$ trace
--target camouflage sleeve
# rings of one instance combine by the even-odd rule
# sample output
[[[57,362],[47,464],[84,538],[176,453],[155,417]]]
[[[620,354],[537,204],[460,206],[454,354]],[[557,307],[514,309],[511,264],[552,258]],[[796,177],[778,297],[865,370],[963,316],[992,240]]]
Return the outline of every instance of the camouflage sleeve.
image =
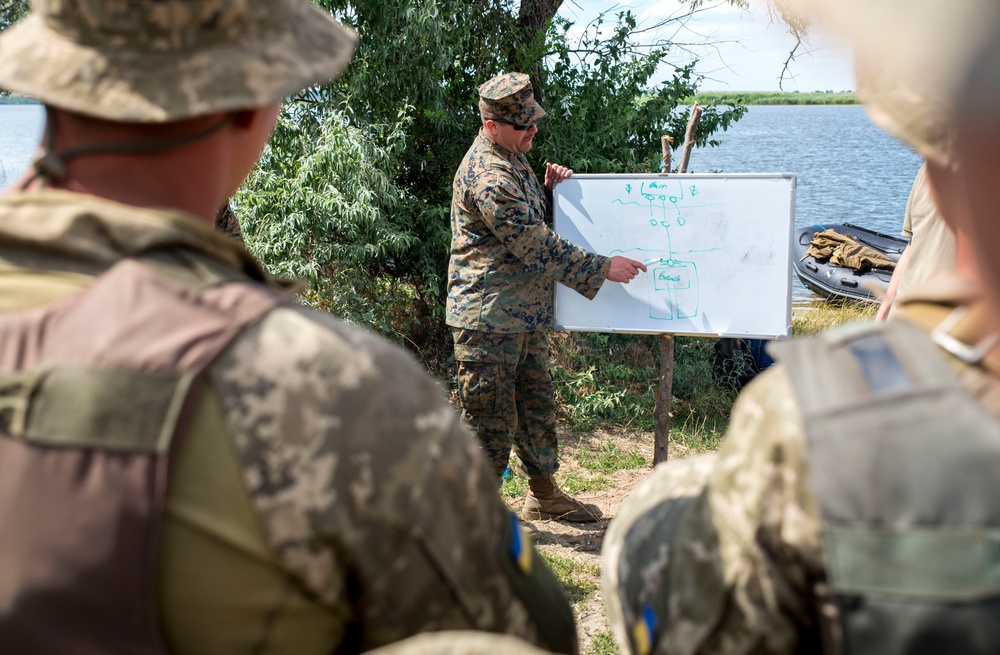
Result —
[[[550,277],[591,299],[596,295],[607,276],[610,266],[610,258],[589,251],[561,237],[544,222],[544,217],[534,216],[532,208],[520,182],[502,171],[494,171],[484,174],[489,177],[481,184],[473,185],[475,202],[487,227],[510,252],[526,265],[529,271]],[[543,196],[540,201],[544,211],[548,211],[547,199]]]
[[[754,653],[792,654],[816,645],[817,633],[814,607],[815,587],[823,578],[818,516],[807,477],[806,449],[801,420],[786,373],[777,366],[747,387],[735,406],[726,440],[717,458],[674,461],[657,468],[650,480],[627,500],[608,534],[605,557],[605,594],[618,640],[632,652],[740,655]]]
[[[519,567],[511,547],[521,536],[496,491],[495,480],[478,446],[445,399],[441,387],[404,351],[378,338],[303,308],[277,310],[240,337],[213,366],[212,373],[241,462],[247,489],[280,564],[321,602],[345,617],[366,651],[423,631],[469,629],[508,633],[557,652],[576,651],[572,613],[552,574],[538,560],[534,568]]]

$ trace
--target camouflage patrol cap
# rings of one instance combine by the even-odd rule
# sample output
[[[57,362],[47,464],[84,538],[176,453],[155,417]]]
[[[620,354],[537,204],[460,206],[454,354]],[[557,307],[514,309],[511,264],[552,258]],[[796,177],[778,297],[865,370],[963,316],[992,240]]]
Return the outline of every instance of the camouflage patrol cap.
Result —
[[[608,529],[602,551],[602,582],[604,601],[609,624],[623,653],[642,655],[672,651],[657,639],[657,633],[668,618],[668,581],[679,573],[671,570],[670,537],[680,530],[690,510],[705,487],[716,460],[715,453],[672,461],[658,466],[647,480],[629,495]]]
[[[529,126],[537,122],[547,114],[535,100],[529,75],[522,73],[508,73],[491,78],[479,87],[479,106],[481,114],[486,117],[494,116],[504,121],[523,126]]]
[[[343,70],[353,53],[357,35],[305,0],[34,0],[32,14],[0,36],[0,87],[38,98],[47,104],[94,117],[123,122],[159,123],[228,110],[245,109],[270,104],[312,85],[330,80]]]

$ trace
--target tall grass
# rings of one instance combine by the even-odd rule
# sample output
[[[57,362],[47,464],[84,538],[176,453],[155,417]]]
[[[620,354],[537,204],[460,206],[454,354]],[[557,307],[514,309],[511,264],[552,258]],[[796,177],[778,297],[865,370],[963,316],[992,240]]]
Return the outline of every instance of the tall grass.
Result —
[[[42,104],[36,99],[25,96],[12,94],[7,94],[0,92],[0,105],[29,105]]]
[[[552,357],[551,370],[555,384],[561,419],[574,429],[584,431],[600,427],[640,431],[653,430],[653,414],[659,387],[660,351],[658,338],[647,335],[588,333],[553,333],[550,342]],[[695,450],[711,449],[716,446],[727,421],[735,394],[731,385],[717,377],[713,370],[715,338],[676,337],[671,408],[671,434]]]
[[[862,301],[847,301],[839,302],[815,301],[807,307],[800,309],[793,314],[792,327],[793,336],[806,336],[816,334],[841,324],[872,320],[877,312],[878,304],[874,302]]]
[[[658,338],[648,335],[556,332],[550,336],[551,372],[555,383],[560,419],[573,430],[583,431],[605,428],[641,432],[654,430],[653,415],[659,386],[660,352]],[[671,406],[671,439],[696,452],[716,449],[722,439],[737,392],[731,380],[716,371],[714,364],[716,338],[676,337]],[[877,309],[877,303],[853,302],[835,303],[818,301],[793,313],[793,336],[812,335],[843,323],[871,320]],[[594,455],[596,460],[583,466],[597,473],[620,454],[611,450]],[[622,468],[621,462],[615,461],[612,468]]]

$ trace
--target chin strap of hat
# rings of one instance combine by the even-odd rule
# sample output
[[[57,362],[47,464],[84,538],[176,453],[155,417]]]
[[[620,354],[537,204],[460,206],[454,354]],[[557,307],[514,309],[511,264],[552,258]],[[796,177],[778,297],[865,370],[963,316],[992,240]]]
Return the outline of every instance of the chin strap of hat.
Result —
[[[57,154],[54,149],[55,133],[55,122],[50,109],[46,107],[45,145],[42,152],[33,162],[34,173],[22,184],[22,191],[31,185],[35,180],[39,180],[42,188],[49,183],[61,181],[66,178],[66,162],[80,157],[98,154],[140,154],[167,150],[192,143],[208,136],[223,128],[235,119],[236,112],[229,112],[218,121],[204,129],[188,135],[150,141],[107,144],[91,144],[74,147]]]

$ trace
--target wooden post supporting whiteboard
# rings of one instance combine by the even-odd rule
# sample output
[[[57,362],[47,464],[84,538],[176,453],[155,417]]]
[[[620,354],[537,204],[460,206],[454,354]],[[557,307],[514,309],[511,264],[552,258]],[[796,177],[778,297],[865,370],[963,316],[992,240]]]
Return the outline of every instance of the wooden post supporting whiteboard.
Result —
[[[654,446],[653,461],[654,465],[667,461],[670,424],[670,411],[672,395],[672,383],[674,364],[674,351],[675,345],[674,336],[670,334],[661,334],[658,339],[660,346],[660,372],[656,406],[653,413],[654,423]],[[685,135],[685,142],[678,173],[685,173],[694,144],[694,135],[703,110],[696,102],[692,108]],[[660,138],[663,155],[661,172],[670,173],[670,151],[672,139],[666,135]]]

